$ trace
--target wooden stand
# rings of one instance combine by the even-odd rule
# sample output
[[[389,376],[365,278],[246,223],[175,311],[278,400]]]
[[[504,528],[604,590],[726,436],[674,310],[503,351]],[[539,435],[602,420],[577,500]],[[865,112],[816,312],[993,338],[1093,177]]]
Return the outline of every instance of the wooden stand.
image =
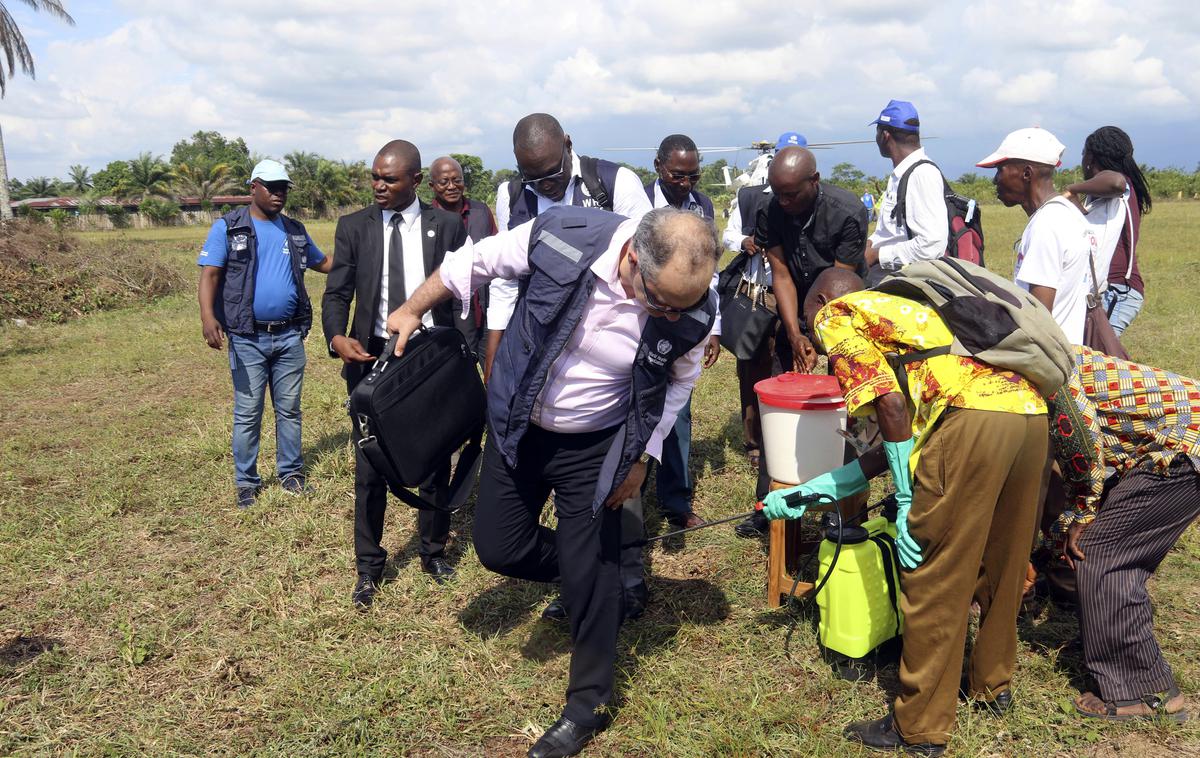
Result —
[[[768,607],[778,608],[791,589],[798,571],[801,557],[819,548],[819,540],[804,540],[801,531],[801,519],[793,520],[778,520],[770,522],[768,564],[767,599]],[[861,509],[861,501],[865,501],[865,497],[857,496],[836,503],[844,519],[850,518]],[[814,586],[811,582],[801,581],[797,584],[795,595],[798,599],[811,592]],[[806,513],[832,511],[835,504],[823,502],[808,506]],[[796,486],[771,480],[771,491]]]

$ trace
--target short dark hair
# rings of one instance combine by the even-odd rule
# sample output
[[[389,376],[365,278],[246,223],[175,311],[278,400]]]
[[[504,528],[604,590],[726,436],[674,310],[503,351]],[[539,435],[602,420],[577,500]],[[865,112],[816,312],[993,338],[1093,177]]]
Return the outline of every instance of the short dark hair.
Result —
[[[920,135],[919,133],[920,123],[918,118],[909,118],[904,123],[908,126],[915,127],[916,131],[908,130],[889,125],[879,124],[878,128],[891,135],[895,142],[902,145],[919,145],[920,141]]]
[[[656,156],[658,160],[664,161],[674,152],[699,152],[695,142],[688,136],[681,134],[671,134],[664,138],[660,144]]]
[[[514,130],[513,136],[514,150],[522,152],[536,150],[549,140],[565,140],[565,133],[557,119],[550,114],[542,113],[532,113],[519,120]]]

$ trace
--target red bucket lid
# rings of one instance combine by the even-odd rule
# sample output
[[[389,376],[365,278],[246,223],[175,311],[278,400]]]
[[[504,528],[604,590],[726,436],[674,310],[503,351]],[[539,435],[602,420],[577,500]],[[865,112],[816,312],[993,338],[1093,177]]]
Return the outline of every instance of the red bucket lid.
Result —
[[[776,407],[798,409],[835,409],[844,407],[845,403],[839,383],[835,377],[826,375],[815,375],[789,372],[755,383],[754,390],[763,403]]]

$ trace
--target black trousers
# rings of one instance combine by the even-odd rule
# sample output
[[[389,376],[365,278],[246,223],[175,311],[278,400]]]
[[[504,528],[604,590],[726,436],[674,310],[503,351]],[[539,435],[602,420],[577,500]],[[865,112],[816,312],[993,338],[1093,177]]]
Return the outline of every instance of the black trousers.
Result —
[[[388,554],[381,544],[388,493],[386,481],[375,470],[356,444],[361,437],[358,427],[351,421],[355,453],[355,495],[354,540],[357,572],[377,580],[382,577]],[[419,553],[423,566],[427,566],[430,559],[443,556],[450,525],[450,514],[444,511],[420,510],[418,514]],[[447,503],[449,495],[450,460],[418,489],[421,497],[437,504]],[[345,371],[348,393],[370,372],[371,364],[348,364]],[[379,355],[386,345],[382,338],[371,338],[366,348],[371,355]]]
[[[619,573],[621,512],[603,508],[593,514],[592,505],[600,469],[617,429],[575,434],[556,433],[531,425],[519,444],[517,467],[507,465],[490,435],[485,448],[473,532],[476,551],[484,567],[509,577],[542,582],[561,582],[561,597],[569,616],[573,648],[564,717],[584,726],[601,726],[597,711],[612,699],[617,638],[623,611],[623,597]],[[555,494],[556,530],[539,524],[541,512],[552,489]]]
[[[1125,473],[1104,499],[1094,522],[1084,531],[1080,547],[1086,558],[1076,563],[1080,621],[1086,666],[1098,686],[1100,697],[1105,700],[1135,700],[1143,696],[1168,690],[1176,682],[1153,634],[1152,606],[1145,584],[1190,523],[1200,515],[1200,477],[1186,458],[1178,457],[1165,475],[1141,468]]]

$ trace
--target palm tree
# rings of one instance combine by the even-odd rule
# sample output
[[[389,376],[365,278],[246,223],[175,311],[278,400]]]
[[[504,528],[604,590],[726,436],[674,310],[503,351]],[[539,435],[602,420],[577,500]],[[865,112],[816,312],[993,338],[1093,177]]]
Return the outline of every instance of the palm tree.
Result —
[[[58,181],[44,176],[30,178],[22,185],[19,194],[21,199],[42,198],[59,197],[59,190]]]
[[[0,52],[4,55],[0,62],[0,99],[4,96],[8,80],[16,73],[18,67],[32,78],[36,77],[33,59],[24,37],[8,10],[4,2],[0,1]],[[2,130],[0,130],[0,219],[12,219],[12,214],[8,189],[8,175],[3,143]],[[20,0],[35,10],[41,10],[56,16],[72,26],[75,22],[64,8],[61,0]]]
[[[235,185],[231,167],[226,163],[207,164],[203,162],[197,162],[191,165],[184,163],[179,164],[175,170],[176,188],[180,194],[198,198],[202,204],[215,196],[232,190]]]
[[[82,195],[92,188],[93,182],[88,167],[76,164],[69,167],[69,181],[65,183],[66,187],[78,195]]]
[[[154,195],[166,197],[170,195],[168,184],[174,176],[169,167],[161,158],[149,152],[143,152],[136,158],[128,161],[130,172],[130,184],[131,194],[140,195],[140,199],[144,201],[149,197]]]

